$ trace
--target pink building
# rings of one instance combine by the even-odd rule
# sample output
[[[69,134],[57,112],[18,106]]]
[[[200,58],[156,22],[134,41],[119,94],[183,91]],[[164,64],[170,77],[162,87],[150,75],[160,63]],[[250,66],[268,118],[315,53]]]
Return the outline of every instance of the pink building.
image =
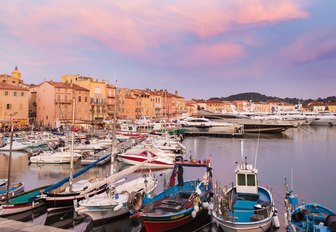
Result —
[[[90,124],[90,116],[91,114],[90,109],[89,90],[72,83],[55,82],[51,81],[46,81],[37,86],[36,93],[36,120],[38,125],[53,127],[58,127],[65,123],[69,123],[72,121],[72,117],[73,99],[75,99],[75,118],[76,124]]]

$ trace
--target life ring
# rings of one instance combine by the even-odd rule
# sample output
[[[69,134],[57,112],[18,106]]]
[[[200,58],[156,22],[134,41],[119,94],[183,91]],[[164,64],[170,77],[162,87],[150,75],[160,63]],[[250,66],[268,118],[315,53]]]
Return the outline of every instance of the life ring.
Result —
[[[142,196],[140,192],[131,192],[128,197],[127,202],[127,209],[133,214],[137,212],[141,209],[142,203]]]

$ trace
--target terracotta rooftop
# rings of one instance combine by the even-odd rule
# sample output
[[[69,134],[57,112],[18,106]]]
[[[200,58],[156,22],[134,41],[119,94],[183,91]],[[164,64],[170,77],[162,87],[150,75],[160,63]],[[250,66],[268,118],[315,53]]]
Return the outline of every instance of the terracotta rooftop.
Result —
[[[26,88],[15,85],[9,84],[4,82],[0,82],[0,89],[5,90],[15,90],[26,91],[30,91]]]
[[[89,91],[89,90],[80,86],[75,84],[66,83],[62,82],[58,82],[48,81],[46,82],[52,85],[57,88],[62,88],[73,89],[81,91]]]

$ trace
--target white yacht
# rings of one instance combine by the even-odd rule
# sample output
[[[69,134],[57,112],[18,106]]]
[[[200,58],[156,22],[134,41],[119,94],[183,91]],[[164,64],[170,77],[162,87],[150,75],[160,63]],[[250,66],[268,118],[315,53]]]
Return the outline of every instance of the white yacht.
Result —
[[[315,116],[312,116],[317,118],[311,123],[311,125],[322,126],[335,126],[336,124],[336,115],[334,113],[328,112],[322,112]]]

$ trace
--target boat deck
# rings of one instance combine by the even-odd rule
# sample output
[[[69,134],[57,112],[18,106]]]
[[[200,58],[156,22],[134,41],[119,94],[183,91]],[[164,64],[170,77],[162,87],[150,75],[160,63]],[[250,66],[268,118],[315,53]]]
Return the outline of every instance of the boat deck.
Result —
[[[270,211],[271,204],[270,203],[270,199],[267,193],[259,188],[258,195],[252,195],[248,194],[244,195],[240,194],[235,195],[234,205],[233,203],[234,212],[232,216],[232,212],[229,212],[229,218],[235,217],[234,218],[235,222],[244,222],[259,221],[264,219],[267,218]]]
[[[158,202],[156,202],[152,209],[149,212],[148,210],[149,213],[158,214],[169,214],[178,212],[183,208],[184,208],[192,192],[191,191],[189,192],[180,192],[173,196],[165,198]]]

